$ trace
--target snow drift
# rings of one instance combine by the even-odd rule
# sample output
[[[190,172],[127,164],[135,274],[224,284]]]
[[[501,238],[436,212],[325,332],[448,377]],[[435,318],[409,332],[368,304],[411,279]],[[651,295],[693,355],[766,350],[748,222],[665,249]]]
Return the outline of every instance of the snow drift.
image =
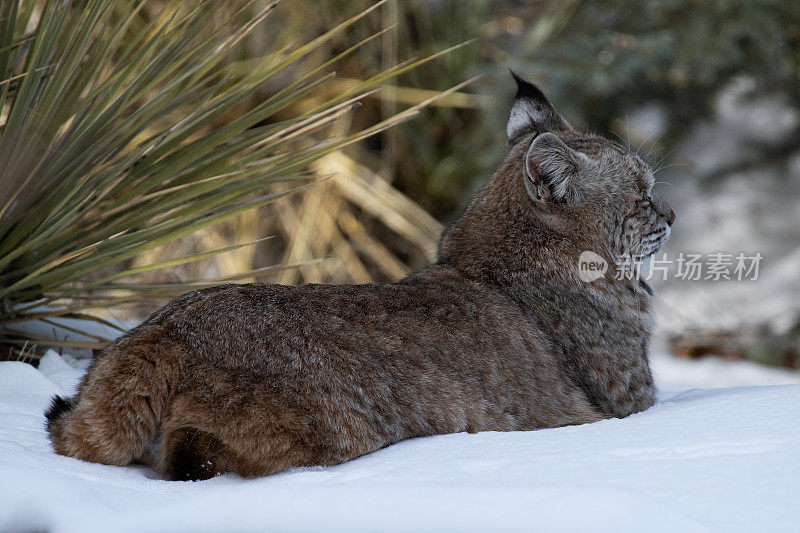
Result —
[[[649,410],[622,420],[609,420],[588,425],[528,432],[460,434],[410,440],[338,467],[299,469],[268,478],[245,480],[230,474],[199,483],[158,481],[146,467],[107,467],[54,455],[45,435],[43,411],[54,393],[72,393],[80,374],[80,362],[49,352],[38,370],[24,363],[0,362],[0,532],[43,530],[56,532],[117,531],[344,531],[365,530],[484,531],[488,530],[599,531],[797,531],[797,495],[800,488],[800,385],[689,390],[661,389],[658,403]]]

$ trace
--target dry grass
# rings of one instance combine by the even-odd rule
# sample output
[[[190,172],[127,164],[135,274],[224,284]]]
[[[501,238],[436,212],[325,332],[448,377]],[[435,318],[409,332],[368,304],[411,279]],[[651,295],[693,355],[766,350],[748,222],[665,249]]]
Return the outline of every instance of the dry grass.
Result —
[[[214,283],[275,277],[280,281],[341,280],[361,282],[406,272],[409,264],[378,242],[360,216],[365,211],[428,255],[432,249],[436,223],[376,175],[335,152],[418,116],[422,109],[441,100],[464,101],[461,83],[448,91],[418,93],[412,106],[366,124],[353,125],[351,117],[358,103],[395,78],[454,50],[448,48],[418,60],[399,61],[360,79],[337,80],[332,69],[387,33],[379,29],[333,52],[330,47],[387,2],[379,2],[304,43],[288,43],[282,36],[272,40],[258,57],[236,58],[257,30],[277,12],[277,5],[193,3],[171,1],[155,4],[105,0],[89,0],[79,7],[65,2],[0,0],[0,72],[11,72],[0,84],[0,163],[4,164],[0,209],[0,344],[15,350],[28,345],[99,348],[108,340],[88,334],[89,340],[53,340],[24,333],[17,325],[30,320],[51,321],[67,317],[103,321],[103,311],[122,305],[153,306],[181,292]],[[270,232],[285,244],[278,266],[259,264]],[[261,224],[262,207],[282,199],[274,207],[272,223]],[[325,168],[309,165],[327,156]]]

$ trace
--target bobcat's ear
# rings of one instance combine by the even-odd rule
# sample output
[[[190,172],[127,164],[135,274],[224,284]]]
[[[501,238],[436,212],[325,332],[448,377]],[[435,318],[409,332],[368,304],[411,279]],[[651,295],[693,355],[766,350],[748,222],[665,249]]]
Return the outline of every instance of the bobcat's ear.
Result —
[[[571,204],[576,203],[580,197],[579,187],[576,179],[584,159],[582,155],[568,147],[557,135],[548,132],[540,135],[534,139],[526,153],[524,162],[525,176],[525,185],[529,195],[535,200]]]
[[[570,131],[571,127],[557,111],[544,94],[538,87],[523,79],[511,70],[511,73],[517,85],[517,92],[507,125],[508,144],[523,134],[532,132],[539,133],[550,131]]]

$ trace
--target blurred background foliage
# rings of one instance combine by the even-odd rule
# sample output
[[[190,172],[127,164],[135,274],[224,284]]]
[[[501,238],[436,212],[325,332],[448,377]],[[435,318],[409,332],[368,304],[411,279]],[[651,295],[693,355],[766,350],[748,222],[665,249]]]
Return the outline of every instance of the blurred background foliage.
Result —
[[[363,107],[326,124],[326,129],[299,140],[297,146],[365,130],[478,74],[481,79],[432,103],[410,120],[314,161],[304,175],[264,185],[262,192],[277,194],[317,179],[317,185],[132,257],[110,271],[121,271],[273,236],[263,242],[205,259],[127,277],[119,282],[164,286],[193,280],[233,278],[291,283],[345,283],[393,280],[433,259],[440,226],[453,218],[503,157],[506,115],[514,89],[507,72],[509,66],[540,85],[574,125],[623,139],[659,166],[662,191],[679,213],[672,249],[767,251],[763,280],[751,288],[663,284],[665,306],[658,310],[675,351],[692,356],[721,353],[789,367],[798,367],[800,296],[781,287],[798,285],[796,262],[798,256],[800,119],[800,3],[771,0],[606,0],[389,0],[356,23],[344,29],[253,90],[206,126],[201,135],[214,132],[288,85],[294,78],[375,34],[381,34],[336,62],[334,77],[255,125],[264,128],[305,115],[398,65],[470,42],[390,79],[375,81],[380,90],[363,98]],[[264,58],[313,40],[351,16],[375,4],[370,0],[283,0],[266,20],[236,43],[224,56],[231,76],[219,82],[230,85],[265,65]],[[163,302],[136,296],[120,309],[98,308],[93,312],[128,323],[141,319]],[[268,3],[233,0],[203,12],[210,24],[223,24],[219,10],[255,17]],[[131,35],[161,15],[168,2],[146,1],[131,21]],[[790,296],[762,309],[752,302],[782,291]],[[126,17],[129,4],[121,2],[113,17]],[[733,305],[746,310],[732,315],[725,310]],[[300,263],[298,268],[262,268]]]

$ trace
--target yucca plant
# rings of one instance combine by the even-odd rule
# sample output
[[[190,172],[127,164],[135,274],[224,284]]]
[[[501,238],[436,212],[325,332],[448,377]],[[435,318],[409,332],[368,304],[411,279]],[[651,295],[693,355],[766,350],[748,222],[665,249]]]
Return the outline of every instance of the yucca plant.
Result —
[[[335,136],[326,127],[350,111],[359,100],[388,79],[434,57],[400,63],[290,118],[297,102],[333,80],[332,67],[345,56],[381,35],[371,35],[332,58],[308,66],[308,61],[321,46],[384,2],[379,2],[309,42],[293,48],[281,47],[242,68],[229,60],[230,51],[277,9],[277,1],[256,12],[249,3],[231,11],[228,3],[166,1],[144,24],[139,16],[144,3],[125,0],[44,1],[0,0],[0,313],[0,343],[12,353],[33,342],[41,346],[102,347],[108,339],[59,341],[24,333],[19,324],[35,320],[47,322],[59,317],[103,320],[86,310],[144,299],[164,298],[204,284],[230,280],[201,280],[186,284],[131,285],[118,282],[130,275],[198,260],[249,244],[245,243],[133,268],[124,268],[125,262],[147,250],[184,237],[227,218],[265,204],[295,189],[264,194],[266,185],[297,178],[313,160],[412,117],[428,100],[358,132]],[[263,101],[240,112],[242,102],[258,91],[269,93]]]

